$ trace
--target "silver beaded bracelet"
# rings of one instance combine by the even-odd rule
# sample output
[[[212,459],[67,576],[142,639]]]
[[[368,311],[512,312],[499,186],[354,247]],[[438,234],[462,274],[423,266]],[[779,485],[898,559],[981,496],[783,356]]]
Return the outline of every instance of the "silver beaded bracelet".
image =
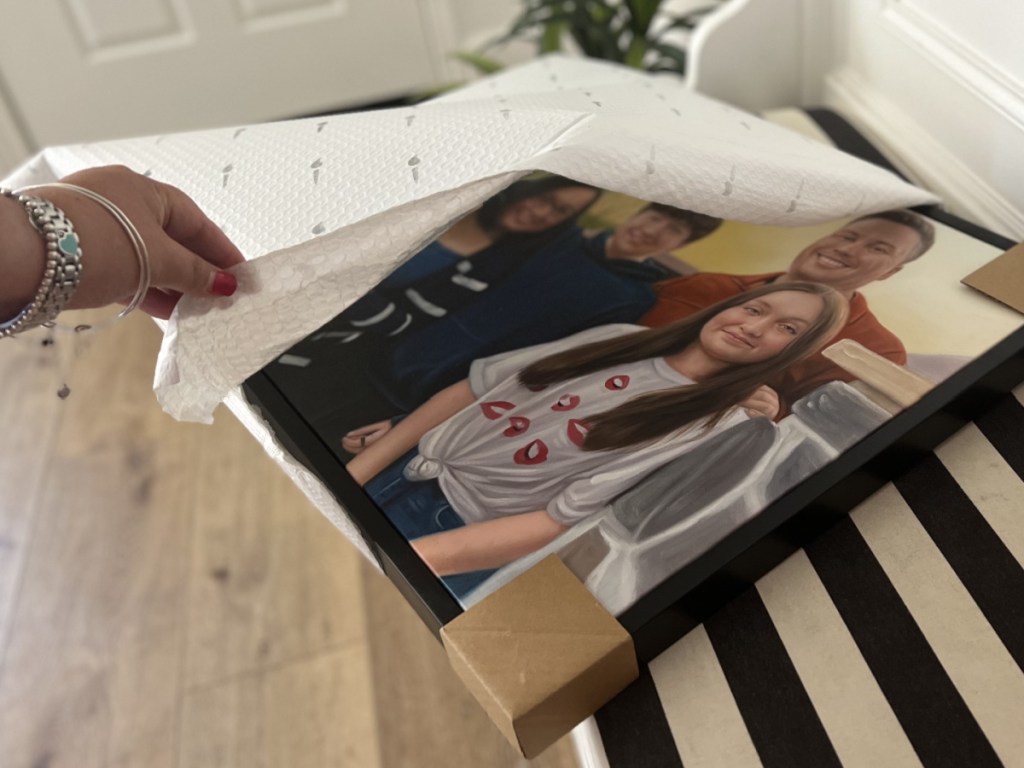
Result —
[[[107,198],[87,188],[64,182],[51,182],[51,183],[28,186],[16,191],[20,193],[45,188],[60,188],[75,192],[90,199],[105,209],[119,224],[129,239],[136,257],[139,274],[136,290],[133,296],[117,315],[111,319],[115,322],[122,319],[137,308],[146,296],[151,284],[151,269],[148,252],[146,245],[136,227],[122,210]]]
[[[43,277],[34,297],[14,318],[0,323],[0,338],[9,337],[29,328],[52,324],[70,299],[80,281],[82,266],[82,253],[77,235],[72,224],[60,209],[47,200],[0,187],[0,194],[14,200],[24,207],[32,225],[45,239],[46,256]]]
[[[134,295],[117,315],[97,325],[76,325],[74,331],[92,330],[122,319],[137,308],[146,296],[151,283],[151,271],[147,248],[137,229],[120,208],[103,196],[87,188],[62,181],[25,187],[13,191],[0,188],[0,192],[25,206],[34,227],[46,238],[47,259],[44,277],[36,296],[14,319],[0,324],[0,338],[12,336],[21,331],[40,325],[53,326],[57,316],[66,305],[80,280],[82,253],[73,226],[61,210],[47,200],[25,194],[30,191],[45,188],[63,188],[85,196],[101,206],[118,222],[127,235],[135,254],[139,271],[139,279]],[[70,247],[72,237],[75,247],[73,285],[70,281],[72,260],[63,249],[62,243]]]

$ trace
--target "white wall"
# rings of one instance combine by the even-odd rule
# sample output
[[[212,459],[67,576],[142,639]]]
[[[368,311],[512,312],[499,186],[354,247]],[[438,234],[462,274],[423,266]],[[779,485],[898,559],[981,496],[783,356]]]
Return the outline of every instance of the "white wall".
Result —
[[[481,76],[475,69],[458,61],[451,55],[455,52],[478,51],[499,38],[506,32],[523,7],[521,0],[425,0],[426,15],[432,20],[434,27],[432,33],[437,41],[439,59],[447,83],[459,83]],[[536,48],[534,44],[521,41],[515,41],[496,48],[488,47],[485,52],[487,56],[507,65],[524,62],[535,56]]]
[[[790,106],[829,106],[840,112],[871,138],[908,176],[942,196],[950,210],[1016,239],[1024,239],[1024,46],[1019,38],[1024,27],[1024,4],[1018,0],[986,0],[970,3],[959,0],[733,0],[694,38],[692,86],[753,110]]]
[[[130,13],[119,0],[70,0],[64,3],[19,3],[4,11],[0,31],[0,175],[42,146],[242,124],[328,110],[421,92],[442,83],[467,79],[474,74],[449,58],[452,51],[472,48],[504,31],[520,6],[519,0],[261,0],[227,3],[198,0],[153,0],[132,4]],[[40,58],[39,42],[47,38],[50,52]]]
[[[970,4],[954,0],[841,0],[833,20],[833,35],[844,42],[823,82],[823,101],[848,114],[892,152],[896,160],[965,214],[998,231],[1024,240],[1024,45],[1020,39],[1024,26],[1024,5],[1017,0],[987,0]]]
[[[8,170],[12,169],[30,154],[30,146],[28,140],[8,106],[8,101],[2,81],[0,79],[0,176],[5,175]]]

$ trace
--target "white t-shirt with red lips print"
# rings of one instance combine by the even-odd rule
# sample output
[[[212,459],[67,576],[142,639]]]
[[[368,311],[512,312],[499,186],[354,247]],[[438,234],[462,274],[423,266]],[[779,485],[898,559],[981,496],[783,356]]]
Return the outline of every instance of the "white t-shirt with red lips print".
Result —
[[[561,340],[474,361],[468,379],[476,401],[424,435],[419,444],[419,454],[405,467],[405,477],[411,481],[436,478],[454,510],[468,523],[545,509],[556,522],[570,526],[593,514],[662,465],[684,453],[698,448],[705,440],[748,418],[742,409],[735,409],[710,430],[692,426],[648,444],[607,451],[583,451],[581,447],[587,430],[587,416],[606,411],[642,394],[694,383],[658,358],[620,365],[534,391],[518,384],[517,373],[534,361],[566,349],[644,329],[640,326],[620,324],[596,327]]]

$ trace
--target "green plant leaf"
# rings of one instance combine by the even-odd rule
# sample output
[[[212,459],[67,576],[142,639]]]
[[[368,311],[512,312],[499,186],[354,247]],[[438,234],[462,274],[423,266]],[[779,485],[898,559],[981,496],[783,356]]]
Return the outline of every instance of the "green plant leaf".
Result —
[[[621,6],[609,4],[606,0],[587,0],[579,4],[584,7],[585,14],[580,14],[581,22],[585,24],[594,52],[593,57],[620,62],[624,61],[626,46],[622,34],[629,20],[620,15]],[[590,21],[581,21],[586,17]]]
[[[500,62],[494,59],[480,53],[471,51],[457,51],[451,54],[452,57],[467,64],[475,69],[482,74],[492,74],[503,69],[504,65]]]
[[[564,21],[553,21],[547,23],[544,27],[538,45],[538,49],[540,53],[549,53],[561,50],[561,39],[565,26]]]
[[[565,17],[566,13],[561,7],[564,3],[560,0],[554,2],[542,0],[532,2],[528,1],[524,9],[514,21],[507,32],[485,45],[485,49],[505,43],[513,39],[520,38],[540,27]]]
[[[642,69],[644,64],[644,60],[648,47],[648,42],[644,37],[638,36],[634,36],[624,57],[623,62],[629,66]]]
[[[581,50],[586,56],[596,58],[606,58],[604,47],[599,38],[599,29],[592,24],[589,11],[580,3],[574,3],[572,12],[568,21],[568,31]]]
[[[653,20],[658,10],[662,3],[662,0],[624,0],[624,5],[628,10],[630,17],[630,28],[637,36],[646,36]]]
[[[655,39],[661,39],[667,32],[678,29],[692,30],[696,28],[706,15],[712,11],[717,9],[718,5],[712,5],[698,8],[681,15],[673,16],[671,21],[663,27],[662,26],[653,37]]]
[[[617,13],[617,9],[611,6],[604,0],[589,0],[580,4],[586,9],[593,24],[601,27],[610,23]]]
[[[481,50],[519,39],[532,40],[537,46],[538,54],[561,50],[564,36],[568,34],[585,56],[626,63],[630,66],[683,73],[686,66],[686,52],[681,47],[662,42],[665,33],[677,29],[693,29],[705,14],[718,7],[723,0],[708,0],[713,4],[672,17],[652,35],[651,28],[665,0],[522,0],[520,12],[505,33],[485,46]],[[459,58],[483,72],[497,71],[491,68],[497,64],[481,54],[471,54],[472,60],[464,58]],[[652,50],[657,53],[657,59],[650,62]]]
[[[409,104],[417,104],[426,101],[453,90],[466,85],[466,81],[452,81],[441,83],[418,91],[409,97]]]

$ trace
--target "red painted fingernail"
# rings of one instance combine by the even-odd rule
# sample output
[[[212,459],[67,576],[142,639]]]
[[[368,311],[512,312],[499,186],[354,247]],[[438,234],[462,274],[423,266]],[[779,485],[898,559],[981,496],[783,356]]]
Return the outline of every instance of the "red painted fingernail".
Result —
[[[222,296],[230,296],[234,294],[237,288],[238,284],[236,277],[226,272],[219,272],[215,275],[211,289],[212,293]]]

